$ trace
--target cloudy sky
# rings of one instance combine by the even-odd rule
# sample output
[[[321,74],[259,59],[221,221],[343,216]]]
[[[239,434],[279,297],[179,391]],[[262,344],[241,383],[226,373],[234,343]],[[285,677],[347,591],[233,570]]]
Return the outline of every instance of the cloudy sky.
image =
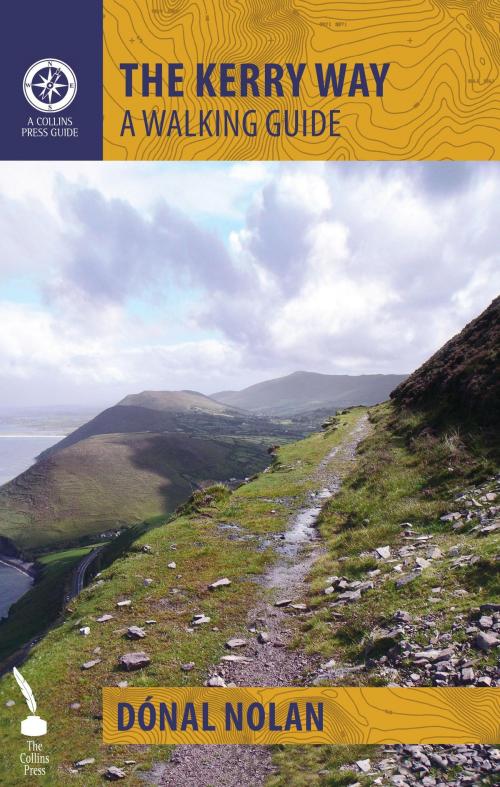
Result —
[[[127,393],[149,388],[164,389],[193,388],[208,393],[225,388],[236,388],[301,369],[329,373],[410,372],[491,301],[499,289],[500,170],[498,164],[414,163],[267,164],[249,163],[228,164],[3,163],[0,169],[0,405],[74,404],[109,405]]]

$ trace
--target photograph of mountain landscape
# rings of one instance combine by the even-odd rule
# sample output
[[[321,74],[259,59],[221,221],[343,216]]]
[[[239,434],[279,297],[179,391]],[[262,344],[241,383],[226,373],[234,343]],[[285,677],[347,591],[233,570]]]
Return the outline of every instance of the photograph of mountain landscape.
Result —
[[[0,171],[0,677],[1,783],[17,786],[33,775],[44,785],[98,785],[108,780],[168,787],[368,787],[433,787],[499,784],[500,754],[479,731],[476,744],[262,746],[248,745],[113,746],[102,743],[101,687],[357,686],[498,688],[499,684],[500,602],[499,566],[500,258],[498,239],[500,168],[495,162],[235,163],[15,163],[5,163]],[[43,746],[51,754],[41,773],[26,773],[19,763],[19,725],[26,714],[23,695],[48,724]]]

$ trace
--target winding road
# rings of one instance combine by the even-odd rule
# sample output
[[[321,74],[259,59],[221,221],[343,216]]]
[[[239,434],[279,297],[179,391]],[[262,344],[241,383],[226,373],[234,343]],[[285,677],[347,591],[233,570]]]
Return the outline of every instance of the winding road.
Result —
[[[85,575],[89,567],[96,558],[103,547],[97,547],[87,554],[80,562],[74,571],[69,592],[67,598],[68,601],[78,595],[84,587]]]

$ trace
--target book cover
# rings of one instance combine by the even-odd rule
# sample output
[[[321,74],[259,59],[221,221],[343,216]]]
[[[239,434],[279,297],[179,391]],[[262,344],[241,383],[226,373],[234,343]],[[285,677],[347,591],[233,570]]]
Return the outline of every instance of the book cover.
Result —
[[[499,385],[500,11],[497,2],[360,0],[349,3],[296,0],[96,0],[42,4],[29,0],[3,8],[3,108],[0,133],[0,783],[9,785],[102,785],[110,781],[162,787],[493,787],[500,782]]]

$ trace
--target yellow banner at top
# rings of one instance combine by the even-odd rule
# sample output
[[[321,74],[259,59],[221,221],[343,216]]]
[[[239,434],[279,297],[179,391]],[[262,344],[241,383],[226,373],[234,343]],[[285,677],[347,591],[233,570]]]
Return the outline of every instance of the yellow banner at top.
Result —
[[[471,4],[460,0],[417,0],[410,2],[355,0],[347,3],[304,0],[104,0],[104,159],[126,160],[358,160],[499,159],[500,147],[500,15],[496,3]]]

